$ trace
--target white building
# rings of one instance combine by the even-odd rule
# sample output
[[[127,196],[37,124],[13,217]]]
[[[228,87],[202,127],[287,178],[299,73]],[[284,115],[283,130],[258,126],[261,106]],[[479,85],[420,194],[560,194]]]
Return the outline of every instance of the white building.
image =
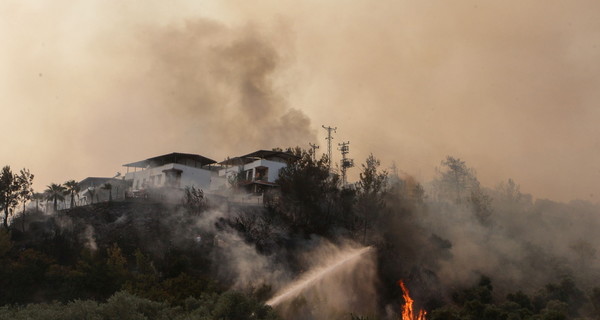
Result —
[[[130,163],[123,165],[128,169],[124,179],[131,182],[131,191],[133,196],[144,195],[153,190],[162,189],[183,189],[186,187],[195,187],[206,191],[210,189],[214,170],[210,165],[217,162],[197,154],[176,153],[172,153],[155,157],[140,161]]]
[[[228,159],[219,163],[222,167],[218,172],[218,177],[214,178],[211,187],[212,191],[218,193],[232,189],[242,191],[242,198],[248,198],[248,202],[257,202],[262,203],[262,198],[264,194],[277,187],[276,181],[282,168],[286,167],[288,162],[297,160],[296,156],[290,153],[279,151],[258,150],[258,151],[237,157]],[[233,201],[239,202],[239,193]]]
[[[108,201],[111,198],[116,200],[124,198],[128,187],[128,182],[121,179],[106,177],[88,177],[78,183],[80,190],[75,199],[77,205],[87,205],[93,203]],[[70,196],[65,197],[67,204],[70,200]],[[107,187],[107,184],[110,184],[110,191]]]
[[[255,152],[238,157],[228,159],[216,165],[214,160],[196,154],[174,153],[163,155],[123,165],[128,168],[124,180],[130,184],[129,197],[145,197],[154,193],[162,197],[166,194],[170,194],[176,199],[182,195],[182,190],[187,187],[193,187],[201,189],[208,195],[224,198],[231,202],[237,203],[262,204],[265,195],[277,187],[276,181],[282,168],[286,167],[288,162],[297,160],[297,157],[290,153],[278,151],[259,150]]]

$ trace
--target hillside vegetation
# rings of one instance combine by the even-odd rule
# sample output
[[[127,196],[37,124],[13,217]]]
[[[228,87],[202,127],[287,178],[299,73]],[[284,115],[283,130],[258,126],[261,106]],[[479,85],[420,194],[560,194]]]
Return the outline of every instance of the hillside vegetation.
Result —
[[[319,258],[313,252],[327,243],[334,247],[353,246],[370,246],[374,247],[375,277],[372,290],[376,293],[376,304],[368,313],[356,314],[359,309],[335,311],[335,319],[396,319],[403,300],[397,281],[404,278],[419,308],[427,309],[429,319],[600,319],[600,288],[597,281],[600,271],[596,254],[600,207],[589,202],[577,201],[566,204],[543,200],[534,201],[511,179],[492,188],[481,186],[474,171],[462,160],[450,157],[442,161],[435,180],[424,185],[409,176],[382,170],[377,159],[371,155],[361,167],[360,180],[352,187],[342,187],[338,175],[329,175],[327,157],[316,160],[305,150],[293,149],[300,159],[282,170],[279,180],[280,195],[260,207],[246,207],[207,201],[199,190],[190,189],[181,204],[167,204],[150,200],[111,201],[45,214],[39,210],[31,209],[15,216],[10,225],[0,232],[0,319],[277,319],[282,315],[263,303],[280,287],[309,269]],[[308,301],[293,301],[296,313],[285,318],[316,319],[322,311]]]

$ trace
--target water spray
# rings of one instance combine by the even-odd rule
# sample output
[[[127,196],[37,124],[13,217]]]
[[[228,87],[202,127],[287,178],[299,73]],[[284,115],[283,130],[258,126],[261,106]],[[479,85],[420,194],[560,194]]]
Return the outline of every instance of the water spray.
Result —
[[[282,302],[297,296],[305,289],[313,285],[325,276],[339,269],[345,265],[357,259],[366,253],[371,251],[373,247],[365,247],[358,249],[354,249],[342,255],[335,261],[327,265],[311,270],[298,279],[282,289],[273,297],[266,302],[266,304],[274,307]]]

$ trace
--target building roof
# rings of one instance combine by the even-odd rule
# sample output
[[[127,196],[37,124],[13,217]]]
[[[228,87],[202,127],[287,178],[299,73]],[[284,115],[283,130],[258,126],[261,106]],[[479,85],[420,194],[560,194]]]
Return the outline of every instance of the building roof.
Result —
[[[249,163],[254,161],[254,159],[241,157],[235,157],[233,158],[229,158],[221,162],[219,162],[219,164],[224,165],[241,165]]]
[[[149,166],[153,167],[167,164],[172,163],[181,163],[187,161],[192,161],[198,165],[203,166],[211,164],[216,163],[216,161],[197,154],[179,153],[171,153],[163,155],[150,158],[140,161],[125,164],[122,166],[128,167],[145,168]]]
[[[226,159],[218,164],[225,165],[241,165],[249,163],[254,161],[257,159],[268,159],[279,158],[284,161],[294,161],[300,158],[288,152],[267,150],[259,150],[242,156]]]
[[[240,157],[247,158],[256,158],[265,159],[276,158],[280,158],[287,161],[292,161],[297,160],[300,158],[299,157],[289,152],[278,151],[266,150],[260,150],[253,152],[246,155]]]

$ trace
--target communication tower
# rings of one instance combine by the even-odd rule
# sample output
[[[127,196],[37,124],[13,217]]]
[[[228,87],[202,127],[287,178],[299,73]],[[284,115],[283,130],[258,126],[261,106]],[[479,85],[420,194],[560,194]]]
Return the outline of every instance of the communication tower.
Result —
[[[316,149],[319,149],[319,146],[315,144],[311,143],[309,143],[311,151],[311,156],[312,154],[313,161],[316,161]]]
[[[323,124],[322,126],[328,133],[326,140],[328,140],[328,163],[329,171],[331,171],[332,156],[331,149],[331,141],[333,138],[331,132],[332,134],[332,130],[335,133],[337,129],[337,127],[333,128],[329,126],[327,127],[326,128]]]
[[[338,150],[340,150],[342,155],[341,163],[342,181],[342,185],[344,188],[347,184],[347,177],[346,173],[348,168],[354,167],[354,164],[353,159],[349,159],[345,156],[349,153],[349,146],[350,142],[349,141],[347,142],[343,142],[338,144],[339,148]]]

